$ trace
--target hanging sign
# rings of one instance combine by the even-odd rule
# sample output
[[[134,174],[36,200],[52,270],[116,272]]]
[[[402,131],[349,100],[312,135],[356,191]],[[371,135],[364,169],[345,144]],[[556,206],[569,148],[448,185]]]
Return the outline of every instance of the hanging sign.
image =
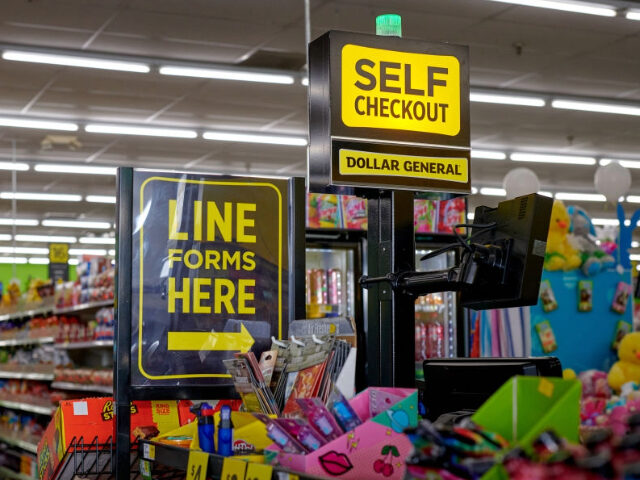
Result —
[[[65,243],[51,243],[49,246],[49,277],[55,284],[59,281],[68,281],[69,277],[69,270],[68,266],[69,256],[69,245]]]
[[[430,43],[413,40],[331,31],[309,45],[309,95],[310,129],[309,170],[311,191],[329,191],[336,186],[397,188],[424,191],[470,192],[468,47]]]
[[[231,383],[223,361],[238,352],[269,348],[272,336],[280,338],[287,333],[289,314],[289,202],[290,180],[208,176],[134,171],[133,185],[132,288],[132,385],[194,385]]]

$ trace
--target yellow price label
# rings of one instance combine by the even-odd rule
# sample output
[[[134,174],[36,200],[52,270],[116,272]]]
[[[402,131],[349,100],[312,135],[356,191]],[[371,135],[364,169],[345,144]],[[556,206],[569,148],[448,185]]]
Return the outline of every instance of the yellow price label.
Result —
[[[225,458],[223,462],[222,472],[220,479],[223,480],[245,480],[245,474],[247,467],[247,463],[244,461],[231,458]]]
[[[254,463],[249,463],[247,469],[245,480],[271,480],[272,476],[272,471],[273,469],[271,465],[262,464]]]
[[[186,478],[188,480],[206,480],[209,456],[207,452],[194,451],[190,451],[188,459],[187,473]]]
[[[542,377],[539,382],[538,391],[545,396],[549,397],[550,398],[553,394],[554,388],[554,384],[548,380],[546,378]]]
[[[155,460],[155,445],[145,443],[143,449],[143,453],[145,458],[149,460]]]
[[[69,244],[57,243],[50,243],[49,246],[49,259],[51,263],[67,263],[69,258],[69,253],[68,255],[69,248]]]

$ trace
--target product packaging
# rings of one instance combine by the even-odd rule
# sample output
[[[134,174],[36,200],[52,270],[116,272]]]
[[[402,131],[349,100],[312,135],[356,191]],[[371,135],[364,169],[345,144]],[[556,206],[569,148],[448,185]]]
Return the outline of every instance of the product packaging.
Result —
[[[593,282],[589,280],[582,280],[578,282],[578,310],[581,312],[590,312],[592,309],[593,287]]]
[[[612,310],[620,314],[624,314],[626,310],[632,291],[632,286],[629,284],[623,282],[619,282],[617,286],[611,306]]]
[[[535,325],[544,353],[549,353],[554,351],[558,348],[554,334],[549,321],[545,320]]]
[[[623,338],[626,334],[630,333],[632,329],[632,325],[625,321],[620,320],[617,324],[615,333],[614,338],[612,342],[612,349],[617,351],[620,343]]]
[[[265,460],[271,463],[278,463],[285,468],[323,477],[338,477],[350,480],[364,479],[362,478],[401,480],[405,472],[405,459],[411,450],[411,441],[401,432],[408,427],[416,427],[418,419],[417,391],[413,389],[370,387],[348,402],[363,423],[351,431],[345,433],[314,451],[305,455],[286,453],[275,445],[270,446],[265,452]],[[371,415],[371,391],[381,391],[401,397],[399,402],[387,405],[387,409],[375,416]],[[390,465],[385,471],[379,469],[380,459]]]
[[[557,309],[558,305],[553,291],[549,280],[543,280],[540,285],[540,291],[539,295],[542,305],[544,312],[548,313],[553,311]]]
[[[440,201],[438,204],[438,214],[437,233],[453,234],[455,225],[465,223],[466,209],[465,201],[463,197],[459,197],[448,200]],[[464,228],[458,229],[459,233],[464,234],[465,230]]]
[[[437,226],[436,217],[437,219],[437,204],[435,201],[427,199],[414,199],[414,223],[415,233],[429,233],[434,231]]]
[[[341,195],[340,199],[342,210],[343,227],[346,229],[367,230],[368,220],[367,200],[359,197],[346,195]]]

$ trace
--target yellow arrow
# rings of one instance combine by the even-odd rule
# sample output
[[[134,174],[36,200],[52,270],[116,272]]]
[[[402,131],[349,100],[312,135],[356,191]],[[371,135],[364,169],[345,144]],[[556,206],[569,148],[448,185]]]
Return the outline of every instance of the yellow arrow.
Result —
[[[168,332],[168,351],[234,351],[247,352],[255,342],[254,338],[250,334],[241,322],[241,330],[239,333],[223,332],[182,332],[172,331]]]

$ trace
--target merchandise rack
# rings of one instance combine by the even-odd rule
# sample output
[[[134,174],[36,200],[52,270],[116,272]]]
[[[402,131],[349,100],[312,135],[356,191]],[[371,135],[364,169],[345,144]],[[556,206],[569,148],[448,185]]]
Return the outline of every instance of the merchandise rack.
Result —
[[[187,469],[190,450],[147,440],[139,440],[139,451],[142,451],[141,459],[149,461],[154,465],[169,467],[175,470],[181,471],[183,476]],[[311,476],[302,473],[274,467],[272,473],[271,480],[326,480],[322,477]],[[216,480],[221,480],[223,464],[226,458],[234,458],[232,457],[225,457],[214,454],[209,454],[207,473],[207,477]],[[154,475],[153,478],[161,478]],[[153,456],[149,453],[153,451]],[[236,480],[245,480],[239,478]]]
[[[49,407],[23,402],[19,402],[4,400],[0,400],[0,407],[19,410],[48,416],[52,415],[56,408],[52,406]]]
[[[62,314],[74,313],[76,312],[85,310],[96,309],[103,307],[111,306],[114,304],[114,300],[106,300],[102,301],[90,302],[68,307],[57,308],[54,306],[39,307],[33,309],[9,313],[0,315],[0,322],[8,321],[10,320],[27,318],[47,314],[45,313]]]
[[[104,393],[111,395],[113,394],[113,387],[104,385],[80,384],[69,382],[52,382],[51,387],[55,389],[65,390],[82,391]]]
[[[48,344],[54,342],[54,337],[42,337],[38,338],[20,338],[12,339],[0,340],[0,347],[6,347],[27,345]]]
[[[29,452],[36,454],[37,452],[37,444],[32,443],[27,441],[16,438],[14,436],[0,432],[0,441],[5,443],[22,449]]]
[[[33,480],[32,477],[16,472],[13,471],[5,467],[1,466],[0,467],[0,478],[6,478],[20,480]]]
[[[32,380],[51,381],[55,378],[53,373],[22,372],[16,371],[6,371],[0,370],[0,378]]]
[[[54,347],[58,349],[65,349],[69,350],[74,349],[85,349],[98,348],[113,347],[114,343],[113,339],[109,340],[98,340],[83,342],[75,342],[55,343]]]

